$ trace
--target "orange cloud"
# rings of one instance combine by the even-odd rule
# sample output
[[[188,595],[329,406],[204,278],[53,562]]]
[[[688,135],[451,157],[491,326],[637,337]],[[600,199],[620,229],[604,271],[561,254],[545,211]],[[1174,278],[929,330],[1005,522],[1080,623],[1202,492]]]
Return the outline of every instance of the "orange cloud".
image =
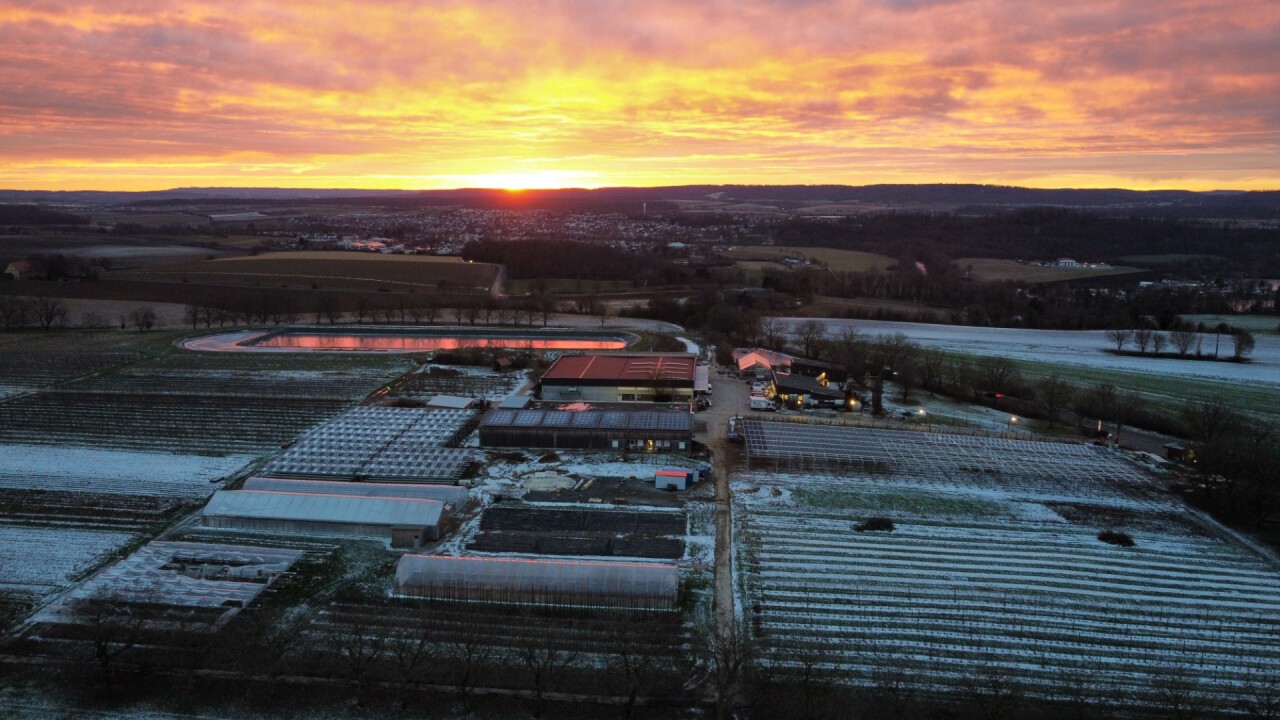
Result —
[[[198,184],[431,188],[498,183],[609,185],[727,182],[762,183],[976,182],[1083,186],[1280,188],[1280,5],[1269,0],[1169,0],[1159,3],[1015,0],[714,0],[707,2],[602,3],[595,0],[382,2],[83,0],[0,2],[0,187],[138,189]]]

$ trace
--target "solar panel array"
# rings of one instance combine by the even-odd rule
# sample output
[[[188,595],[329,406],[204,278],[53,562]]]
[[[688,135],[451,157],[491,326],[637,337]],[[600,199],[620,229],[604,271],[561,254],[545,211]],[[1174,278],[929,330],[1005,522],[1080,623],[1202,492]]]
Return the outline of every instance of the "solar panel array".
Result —
[[[286,476],[350,477],[360,476],[409,480],[457,480],[474,457],[472,451],[442,446],[455,440],[475,417],[475,411],[466,410],[376,407],[359,407],[307,432],[294,445],[271,461],[264,469],[265,475]]]
[[[607,429],[641,431],[653,430],[674,431],[692,431],[692,416],[686,412],[630,411],[612,410],[607,411],[519,410],[497,409],[489,412],[481,423],[483,427],[554,428],[569,428],[585,430]]]
[[[777,467],[852,467],[913,474],[940,472],[1027,478],[1142,482],[1146,478],[1140,471],[1103,449],[1090,445],[842,426],[751,420],[743,420],[742,427],[749,463],[768,462]]]

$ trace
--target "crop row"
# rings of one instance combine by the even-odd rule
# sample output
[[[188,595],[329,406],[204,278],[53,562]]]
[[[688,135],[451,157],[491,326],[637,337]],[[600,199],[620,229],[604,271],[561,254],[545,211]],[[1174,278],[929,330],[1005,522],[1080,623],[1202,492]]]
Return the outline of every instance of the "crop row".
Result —
[[[312,425],[340,411],[347,404],[342,401],[225,398],[192,396],[136,396],[92,393],[44,392],[0,403],[0,440],[12,442],[187,450],[199,452],[260,453],[275,449]]]
[[[77,392],[162,395],[328,399],[358,400],[387,380],[385,373],[265,371],[254,372],[198,371],[158,371],[147,368],[132,368],[127,372],[104,374],[85,379],[65,388]]]
[[[963,676],[977,663],[995,663],[1006,674],[1035,684],[1082,662],[1135,691],[1150,687],[1152,672],[1241,684],[1252,668],[1280,669],[1280,581],[1268,566],[1225,543],[1178,536],[1154,536],[1150,548],[1121,549],[1100,544],[1090,534],[1072,526],[965,527],[905,524],[891,534],[852,533],[847,521],[773,514],[752,517],[746,566],[752,631],[764,642],[805,652],[821,652],[826,661],[842,672],[868,675],[880,661],[867,651],[875,647],[901,658],[935,657],[930,672],[941,682]]]

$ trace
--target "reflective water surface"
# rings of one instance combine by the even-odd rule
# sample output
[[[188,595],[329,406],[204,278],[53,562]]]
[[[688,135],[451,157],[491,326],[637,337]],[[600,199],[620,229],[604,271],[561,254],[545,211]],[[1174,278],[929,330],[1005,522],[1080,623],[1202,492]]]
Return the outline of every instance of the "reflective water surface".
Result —
[[[600,340],[565,338],[507,337],[487,337],[482,335],[461,337],[431,337],[409,336],[309,334],[278,334],[251,344],[258,347],[289,348],[303,350],[427,351],[450,350],[464,348],[496,348],[554,350],[619,350],[625,348],[627,342],[620,340]]]

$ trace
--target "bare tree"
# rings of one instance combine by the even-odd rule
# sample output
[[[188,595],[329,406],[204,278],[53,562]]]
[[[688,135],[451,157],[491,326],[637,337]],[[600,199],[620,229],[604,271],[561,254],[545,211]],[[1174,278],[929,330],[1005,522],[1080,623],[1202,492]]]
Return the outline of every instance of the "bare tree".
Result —
[[[151,306],[134,308],[129,315],[130,323],[140,332],[147,331],[155,327],[157,320],[156,312]]]
[[[356,682],[357,700],[362,705],[366,697],[374,666],[383,654],[389,635],[387,626],[365,612],[358,609],[354,612],[339,614],[326,634],[325,645],[336,653],[341,663],[344,677]]]
[[[435,616],[428,604],[424,603],[417,606],[419,611],[406,618],[406,625],[388,639],[388,650],[394,662],[400,686],[407,694],[415,692],[428,680],[444,653],[435,641],[436,627],[433,621]],[[402,698],[402,707],[406,705],[406,698]]]
[[[538,718],[545,712],[546,693],[554,688],[562,681],[565,674],[580,663],[581,657],[577,651],[568,647],[565,638],[550,636],[546,633],[537,631],[537,621],[532,621],[526,624],[529,630],[520,639],[516,647],[516,657],[524,671],[525,685],[532,690],[534,703],[532,710],[533,717]]]
[[[1180,415],[1192,441],[1202,447],[1211,445],[1221,438],[1232,433],[1240,427],[1243,419],[1235,410],[1220,399],[1188,403],[1182,409]]]
[[[434,299],[427,299],[421,306],[423,318],[428,324],[434,324],[441,315],[441,309],[438,304]]]
[[[21,328],[27,324],[33,313],[33,309],[30,302],[23,298],[4,295],[0,295],[0,318],[3,322],[6,332]]]
[[[33,312],[39,323],[45,330],[49,330],[55,325],[60,325],[66,321],[68,314],[66,303],[61,298],[39,297],[33,302]]]
[[[1152,337],[1151,341],[1153,354],[1158,355],[1162,353],[1168,342],[1168,338],[1163,333],[1155,332]]]
[[[1144,326],[1135,329],[1132,334],[1134,342],[1141,354],[1146,354],[1152,343],[1155,332],[1149,328]]]
[[[476,325],[479,321],[482,314],[482,308],[475,304],[468,304],[464,311],[465,318],[470,325]]]
[[[821,345],[826,337],[826,325],[817,319],[809,319],[796,326],[794,332],[806,357],[814,358],[817,350]]]
[[[942,389],[942,381],[947,360],[946,355],[940,350],[936,348],[925,348],[920,352],[918,366],[921,386],[931,392],[936,392]]]
[[[363,324],[368,320],[372,321],[374,318],[374,310],[370,300],[365,294],[358,294],[355,301],[355,315],[358,323]]]
[[[1256,341],[1253,335],[1250,331],[1243,329],[1238,329],[1232,337],[1233,341],[1233,360],[1240,361],[1251,355],[1256,345]]]
[[[81,600],[72,607],[72,612],[87,631],[92,660],[98,671],[101,682],[108,688],[112,687],[118,675],[120,660],[142,642],[144,628],[151,615],[118,594]]]
[[[624,717],[629,720],[634,717],[638,700],[657,685],[664,676],[670,675],[670,658],[661,651],[668,642],[667,629],[657,621],[653,613],[637,612],[609,626],[607,638],[609,675],[621,684],[626,698]]]
[[[335,324],[341,315],[337,300],[333,295],[326,293],[319,296],[316,303],[315,322],[318,323],[323,320],[331,324]]]
[[[861,372],[865,363],[867,344],[864,337],[853,326],[846,326],[840,328],[832,338],[827,341],[828,355],[833,362],[841,366],[851,374]]]
[[[784,331],[784,326],[777,318],[771,317],[765,317],[761,319],[760,328],[760,341],[766,348],[776,350],[781,346],[782,339]]]
[[[1011,393],[1021,382],[1021,377],[1016,365],[1009,358],[997,357],[988,357],[979,360],[979,366],[985,388],[990,392]]]
[[[478,684],[485,681],[493,670],[495,662],[495,652],[482,626],[474,623],[463,623],[449,629],[441,641],[440,649],[445,659],[444,665],[448,681],[458,694],[464,705],[469,703],[471,693]]]
[[[731,707],[736,701],[739,685],[750,668],[754,666],[756,656],[755,647],[741,623],[736,624],[733,633],[722,633],[709,614],[695,624],[693,639],[694,652],[707,662],[707,678],[714,696],[717,720],[723,720],[730,715]]]
[[[1250,667],[1243,689],[1244,693],[1236,703],[1237,707],[1254,720],[1280,720],[1280,671],[1275,665],[1268,663],[1260,667],[1256,665],[1257,659],[1253,657],[1240,657],[1239,662],[1240,667]],[[1271,628],[1259,626],[1265,631]]]
[[[1073,387],[1057,375],[1052,375],[1039,385],[1039,394],[1041,401],[1045,408],[1051,427],[1055,424],[1060,410],[1069,404],[1075,391]]]
[[[977,659],[968,665],[962,681],[962,685],[968,710],[966,717],[979,718],[986,720],[1000,720],[1017,717],[1023,698],[1023,691],[1010,670],[999,662],[998,658],[989,656]]]
[[[1164,666],[1156,669],[1151,679],[1151,685],[1154,695],[1153,699],[1160,712],[1160,716],[1172,720],[1200,720],[1211,706],[1199,680],[1172,666]]]
[[[1105,334],[1108,339],[1116,345],[1116,352],[1123,352],[1124,345],[1128,343],[1133,334],[1132,330],[1125,328],[1118,328],[1105,331]]]
[[[1174,347],[1180,356],[1186,356],[1196,342],[1198,335],[1194,330],[1186,329],[1178,329],[1170,332],[1170,338]]]
[[[840,659],[835,647],[820,640],[780,639],[774,638],[763,652],[769,661],[760,668],[760,680],[756,683],[766,703],[778,703],[768,714],[772,716],[796,717],[805,720],[824,720],[841,716],[842,687],[839,676],[833,669],[837,667]]]
[[[1099,686],[1102,672],[1097,663],[1086,660],[1072,661],[1060,659],[1055,659],[1052,666],[1056,666],[1048,687],[1050,696],[1064,711],[1063,716],[1072,720],[1093,720],[1101,716],[1104,706],[1103,689]]]

